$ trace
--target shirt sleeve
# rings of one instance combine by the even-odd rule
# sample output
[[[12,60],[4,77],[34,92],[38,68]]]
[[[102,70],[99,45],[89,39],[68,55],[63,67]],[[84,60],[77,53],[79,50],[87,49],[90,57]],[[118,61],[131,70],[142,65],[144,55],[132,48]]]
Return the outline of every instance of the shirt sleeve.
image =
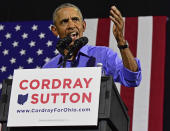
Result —
[[[108,49],[106,57],[105,56],[104,67],[106,75],[112,75],[113,78],[115,82],[118,82],[127,87],[137,87],[140,83],[142,78],[141,71],[141,67],[139,59],[135,58],[136,61],[138,66],[138,70],[135,72],[130,71],[130,70],[125,67],[124,66],[122,61],[116,52],[114,52],[110,49]]]

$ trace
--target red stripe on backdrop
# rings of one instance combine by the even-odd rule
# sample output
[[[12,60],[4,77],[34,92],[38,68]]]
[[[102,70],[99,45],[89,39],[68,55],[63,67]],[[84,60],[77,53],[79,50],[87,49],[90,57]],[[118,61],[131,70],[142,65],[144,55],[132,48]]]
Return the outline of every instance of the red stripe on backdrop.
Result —
[[[151,76],[150,95],[149,120],[149,124],[148,131],[162,131],[163,129],[163,117],[164,91],[164,83],[165,57],[166,36],[166,17],[162,17],[156,16],[157,17],[153,17],[153,33],[152,52],[152,57],[151,72]]]
[[[99,46],[109,46],[109,42],[110,30],[110,19],[108,18],[100,18],[98,21],[97,32],[96,41],[96,45]]]
[[[138,17],[132,17],[134,18],[130,17],[132,18],[128,17],[130,18],[127,17],[125,20],[125,39],[129,42],[129,46],[131,50],[133,55],[136,57],[137,49],[137,44],[138,28]],[[132,123],[133,115],[134,99],[134,88],[129,88],[122,86],[121,87],[120,94],[128,109],[128,113],[130,118],[130,131],[132,131]]]

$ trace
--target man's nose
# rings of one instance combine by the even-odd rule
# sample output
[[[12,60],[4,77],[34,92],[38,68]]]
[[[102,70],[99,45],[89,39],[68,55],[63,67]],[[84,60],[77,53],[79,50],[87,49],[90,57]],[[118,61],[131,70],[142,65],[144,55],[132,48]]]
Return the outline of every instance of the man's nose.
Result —
[[[68,29],[73,29],[75,26],[74,22],[71,20],[69,20],[68,23]]]

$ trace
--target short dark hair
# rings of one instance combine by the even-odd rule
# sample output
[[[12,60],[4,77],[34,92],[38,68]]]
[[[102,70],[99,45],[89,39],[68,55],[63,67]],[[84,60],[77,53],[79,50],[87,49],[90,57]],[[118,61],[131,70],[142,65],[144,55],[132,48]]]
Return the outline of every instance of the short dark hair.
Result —
[[[78,10],[78,12],[79,12],[82,19],[83,21],[83,16],[81,11],[80,10],[76,5],[69,3],[65,3],[60,5],[54,10],[53,15],[53,23],[55,26],[57,13],[60,9],[70,7],[72,7]]]

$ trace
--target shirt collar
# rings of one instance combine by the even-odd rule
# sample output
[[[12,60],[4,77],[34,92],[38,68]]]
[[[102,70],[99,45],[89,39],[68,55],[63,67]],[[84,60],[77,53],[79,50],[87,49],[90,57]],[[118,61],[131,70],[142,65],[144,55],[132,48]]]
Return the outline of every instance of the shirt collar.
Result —
[[[82,47],[79,52],[80,52],[88,56],[88,45],[86,45]]]

